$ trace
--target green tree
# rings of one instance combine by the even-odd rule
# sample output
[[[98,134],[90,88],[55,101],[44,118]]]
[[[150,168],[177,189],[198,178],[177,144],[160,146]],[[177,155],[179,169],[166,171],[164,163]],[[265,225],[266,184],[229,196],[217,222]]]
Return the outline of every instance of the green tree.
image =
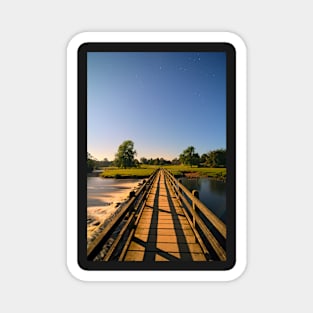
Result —
[[[211,151],[207,154],[206,164],[207,166],[215,168],[218,167],[226,167],[226,150],[224,149],[219,149]]]
[[[141,159],[140,157],[140,162],[143,164],[148,164],[148,160],[144,157],[142,157]]]
[[[208,154],[202,154],[200,158],[200,164],[202,165],[206,165],[207,160],[208,156]]]
[[[106,158],[104,158],[102,162],[103,166],[106,167],[110,166],[110,161]]]
[[[153,160],[153,165],[159,165],[160,164],[160,160],[161,159],[157,158]]]
[[[136,167],[135,158],[136,152],[134,149],[134,145],[133,141],[129,140],[126,140],[120,145],[116,154],[115,153],[115,158],[114,162],[116,166],[123,168],[134,167]]]
[[[194,153],[192,157],[191,166],[194,165],[199,166],[200,162],[200,157],[198,153]]]
[[[195,153],[195,148],[192,146],[190,146],[182,152],[179,157],[180,161],[184,164],[192,166],[193,165],[199,165],[200,161],[200,158],[198,153]]]
[[[93,171],[96,166],[96,160],[88,151],[87,153],[87,172],[89,173],[93,172]]]
[[[171,162],[172,165],[180,165],[181,162],[176,158],[174,158]]]

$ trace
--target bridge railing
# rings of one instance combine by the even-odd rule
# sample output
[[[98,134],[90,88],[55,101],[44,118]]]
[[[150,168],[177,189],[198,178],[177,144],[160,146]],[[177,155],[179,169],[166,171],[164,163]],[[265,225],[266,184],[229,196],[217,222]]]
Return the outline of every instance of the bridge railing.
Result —
[[[193,227],[201,233],[201,238],[205,241],[208,248],[210,254],[213,255],[222,261],[226,261],[226,253],[224,248],[227,236],[227,232],[226,225],[208,208],[198,199],[196,193],[192,193],[173,176],[168,170],[164,169],[166,175],[171,184],[174,191],[186,209],[188,214],[192,218]]]
[[[87,248],[87,260],[94,260],[104,248],[107,244],[107,250],[101,258],[102,260],[107,261],[112,257],[118,248],[121,241],[127,236],[127,232],[131,227],[135,220],[136,215],[142,206],[145,200],[147,194],[151,187],[154,180],[156,176],[157,170],[155,170],[150,176],[132,196],[129,200],[113,218],[104,228],[96,238],[91,242]],[[113,243],[108,243],[116,229],[118,229],[118,235],[114,239]]]

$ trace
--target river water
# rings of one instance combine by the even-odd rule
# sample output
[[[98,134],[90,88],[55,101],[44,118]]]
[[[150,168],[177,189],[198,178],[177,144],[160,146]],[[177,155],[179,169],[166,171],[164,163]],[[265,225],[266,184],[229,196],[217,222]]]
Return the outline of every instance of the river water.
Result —
[[[99,228],[103,223],[106,220],[117,211],[121,203],[125,202],[128,198],[130,191],[135,190],[143,180],[141,179],[115,179],[96,177],[88,177],[87,182],[87,241],[92,240]]]
[[[187,178],[185,177],[181,179],[182,184],[191,191],[195,189],[199,191],[199,199],[214,213],[225,223],[226,217],[226,183],[224,182],[214,180],[210,178]]]

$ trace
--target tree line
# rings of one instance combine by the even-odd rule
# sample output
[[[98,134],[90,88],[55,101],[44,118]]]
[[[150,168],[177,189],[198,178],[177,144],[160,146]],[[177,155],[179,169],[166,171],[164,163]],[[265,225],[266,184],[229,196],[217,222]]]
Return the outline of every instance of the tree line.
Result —
[[[221,167],[219,168],[226,167],[226,149],[217,149],[201,155],[201,156],[195,151],[195,147],[191,146],[187,147],[179,156],[179,157],[172,160],[167,160],[163,158],[150,158],[148,159],[144,157],[140,158],[140,161],[134,157],[138,154],[134,148],[134,142],[130,140],[126,140],[119,146],[114,160],[110,161],[105,157],[101,162],[95,158],[87,151],[87,171],[92,172],[95,167],[101,167],[116,166],[120,168],[140,167],[141,164],[148,165],[185,165],[201,167],[214,167],[212,168]]]

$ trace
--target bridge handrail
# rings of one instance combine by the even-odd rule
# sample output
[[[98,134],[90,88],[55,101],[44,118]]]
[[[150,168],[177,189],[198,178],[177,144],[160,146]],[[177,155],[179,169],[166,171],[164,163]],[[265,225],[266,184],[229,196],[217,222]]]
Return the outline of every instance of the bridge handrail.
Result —
[[[95,239],[95,240],[91,242],[87,249],[87,260],[93,260],[97,256],[104,244],[110,237],[115,229],[119,225],[126,215],[128,213],[133,211],[136,207],[140,204],[136,202],[141,194],[147,191],[147,186],[151,184],[151,183],[155,177],[157,170],[155,170],[141,187],[136,191],[134,196],[131,198],[129,200],[126,204],[113,218],[104,228],[100,233]],[[144,197],[141,197],[140,201],[143,201]]]
[[[181,200],[189,212],[193,216],[194,227],[198,226],[201,230],[203,234],[208,241],[218,257],[222,261],[226,261],[226,253],[220,243],[217,239],[213,234],[204,221],[196,211],[195,208],[197,208],[209,221],[222,236],[226,239],[226,227],[224,223],[208,208],[197,198],[184,186],[171,174],[168,170],[164,169],[166,175],[173,187],[177,195]],[[191,199],[192,205],[188,202],[187,198]]]
[[[167,170],[165,169],[166,174],[167,174],[170,179],[178,188],[184,192],[184,193],[195,205],[204,215],[218,231],[226,240],[227,235],[226,226],[212,211],[197,198],[183,185]]]

